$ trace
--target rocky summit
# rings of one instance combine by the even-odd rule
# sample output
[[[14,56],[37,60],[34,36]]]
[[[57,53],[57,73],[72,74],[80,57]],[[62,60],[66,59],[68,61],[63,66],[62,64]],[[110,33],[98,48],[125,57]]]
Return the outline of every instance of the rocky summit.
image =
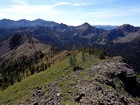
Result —
[[[138,83],[136,79],[136,75],[133,69],[127,64],[123,62],[121,57],[112,57],[114,58],[110,58],[105,61],[100,61],[96,64],[92,65],[88,68],[82,69],[76,69],[75,71],[71,72],[69,67],[65,68],[64,67],[64,71],[68,75],[64,75],[60,74],[59,75],[55,81],[51,82],[46,82],[50,80],[46,80],[45,86],[39,85],[33,89],[30,90],[31,94],[32,94],[31,97],[24,102],[18,103],[20,104],[41,105],[71,105],[138,105],[140,104],[136,99],[136,97],[140,97],[140,91],[139,93],[140,83]]]

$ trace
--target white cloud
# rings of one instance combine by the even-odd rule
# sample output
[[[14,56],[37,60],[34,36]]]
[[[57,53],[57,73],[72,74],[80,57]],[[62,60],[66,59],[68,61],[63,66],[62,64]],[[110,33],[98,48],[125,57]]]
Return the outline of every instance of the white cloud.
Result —
[[[18,13],[18,15],[23,14],[21,15],[28,14],[37,14],[44,13],[42,12],[49,14],[47,13],[55,15],[54,14],[56,13],[57,16],[58,13],[57,12],[60,12],[55,9],[55,8],[63,5],[76,6],[82,6],[87,5],[81,2],[79,3],[63,2],[59,2],[55,4],[49,5],[29,5],[26,0],[20,0],[22,1],[17,0],[13,0],[11,1],[12,3],[9,7],[5,8],[1,8],[0,11],[0,13],[15,14],[17,15]],[[1,14],[1,15],[5,16],[2,14]]]
[[[56,4],[48,5],[30,5],[25,1],[27,0],[20,0],[22,1],[16,0],[12,0],[12,5],[8,6],[10,7],[2,8],[0,10],[0,18],[9,18],[13,19],[28,18],[26,19],[31,18],[29,19],[42,17],[46,15],[47,15],[47,17],[55,16],[59,15],[60,12],[58,10],[54,9],[59,6],[66,5],[71,5],[67,2],[60,2]]]
[[[27,1],[25,0],[19,0],[21,1],[17,0],[11,0],[12,5],[13,4],[22,5],[27,5]]]
[[[130,17],[135,15],[140,14],[140,6],[121,6],[115,5],[114,7],[116,8],[112,8],[112,6],[106,8],[106,7],[103,6],[101,9],[93,6],[97,6],[96,4],[100,3],[101,2],[106,2],[110,3],[112,1],[110,0],[104,0],[106,1],[98,0],[70,0],[72,1],[64,0],[62,2],[62,0],[58,2],[58,0],[52,0],[55,1],[53,4],[36,5],[30,4],[29,5],[28,0],[12,0],[10,6],[4,8],[0,7],[0,19],[4,18],[8,18],[16,20],[25,18],[26,19],[34,20],[33,19],[41,18],[47,20],[53,20],[51,21],[62,22],[71,25],[77,25],[81,24],[85,22],[88,22],[92,24],[107,24],[107,21],[109,25],[111,23],[110,21],[118,22],[122,20],[122,18],[125,18]],[[64,6],[64,8],[58,8],[62,6]],[[85,7],[89,7],[88,8],[86,11]],[[73,7],[75,8],[71,10],[71,7]],[[91,7],[92,4],[92,9]],[[121,20],[116,20],[119,19]]]
[[[28,4],[27,0],[11,0],[11,5],[9,7],[1,8],[0,9],[0,15],[1,13],[0,17],[1,19],[4,18],[8,18],[16,20],[24,18],[32,20],[33,19],[40,18],[53,20],[54,19],[59,20],[56,18],[61,17],[62,14],[65,18],[64,14],[67,14],[68,12],[69,11],[65,10],[64,11],[59,9],[59,10],[56,8],[64,5],[78,7],[84,6],[89,4],[82,2],[77,3],[75,2],[76,3],[68,2],[58,2],[54,4],[48,5],[49,4],[39,5],[34,5]]]

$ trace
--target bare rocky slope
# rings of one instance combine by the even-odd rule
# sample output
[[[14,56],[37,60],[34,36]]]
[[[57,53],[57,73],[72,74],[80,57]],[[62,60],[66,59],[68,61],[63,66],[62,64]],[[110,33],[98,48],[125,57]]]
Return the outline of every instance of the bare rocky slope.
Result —
[[[5,40],[0,42],[0,57],[9,58],[9,57],[12,58],[10,57],[18,58],[24,55],[26,56],[30,56],[36,52],[38,51],[47,52],[50,50],[51,46],[41,42],[36,39],[25,34],[16,34],[14,35],[9,38]]]

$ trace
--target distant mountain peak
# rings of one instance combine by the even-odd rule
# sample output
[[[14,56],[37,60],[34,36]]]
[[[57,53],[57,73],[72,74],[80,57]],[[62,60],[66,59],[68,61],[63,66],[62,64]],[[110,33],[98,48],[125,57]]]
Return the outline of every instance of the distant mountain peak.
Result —
[[[3,18],[3,19],[0,20],[2,21],[14,21],[10,19]]]
[[[117,29],[127,32],[135,32],[139,30],[139,28],[137,27],[135,27],[129,24],[126,24],[119,26]]]
[[[34,20],[42,21],[46,21],[40,18],[37,19]]]
[[[120,26],[119,25],[118,29],[124,29],[129,28],[133,28],[135,27],[129,24],[124,24]]]
[[[15,20],[8,19],[4,18],[5,19],[0,20],[0,24],[2,28],[3,26],[8,24],[8,26],[10,22],[11,23],[15,22]]]
[[[62,24],[61,22],[60,27],[67,27],[67,25],[63,23]]]
[[[86,22],[81,25],[82,26],[89,26],[87,27],[91,26],[89,23]]]
[[[88,23],[86,22],[81,25],[77,27],[80,29],[86,29],[90,27],[93,27]]]
[[[125,26],[123,27],[128,26],[133,26],[129,24],[124,24],[121,26]]]
[[[24,24],[24,25],[28,23],[29,22],[31,21],[25,19],[21,19],[15,22],[18,22],[18,24]]]
[[[45,20],[39,18],[32,21],[41,22],[45,22]]]
[[[21,20],[17,20],[20,21],[29,21],[25,19],[19,19]]]

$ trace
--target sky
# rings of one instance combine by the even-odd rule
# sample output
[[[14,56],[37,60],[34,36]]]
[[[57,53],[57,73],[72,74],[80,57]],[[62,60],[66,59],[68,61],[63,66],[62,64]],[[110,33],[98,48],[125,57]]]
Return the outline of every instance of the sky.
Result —
[[[115,25],[130,24],[136,26],[140,26],[140,0],[0,0],[0,19],[4,19],[4,18],[8,19],[17,20],[24,19],[33,20],[38,19],[42,19],[50,21],[54,21],[60,23],[64,23],[64,24],[76,26],[85,23],[83,22],[87,22],[92,25]]]

